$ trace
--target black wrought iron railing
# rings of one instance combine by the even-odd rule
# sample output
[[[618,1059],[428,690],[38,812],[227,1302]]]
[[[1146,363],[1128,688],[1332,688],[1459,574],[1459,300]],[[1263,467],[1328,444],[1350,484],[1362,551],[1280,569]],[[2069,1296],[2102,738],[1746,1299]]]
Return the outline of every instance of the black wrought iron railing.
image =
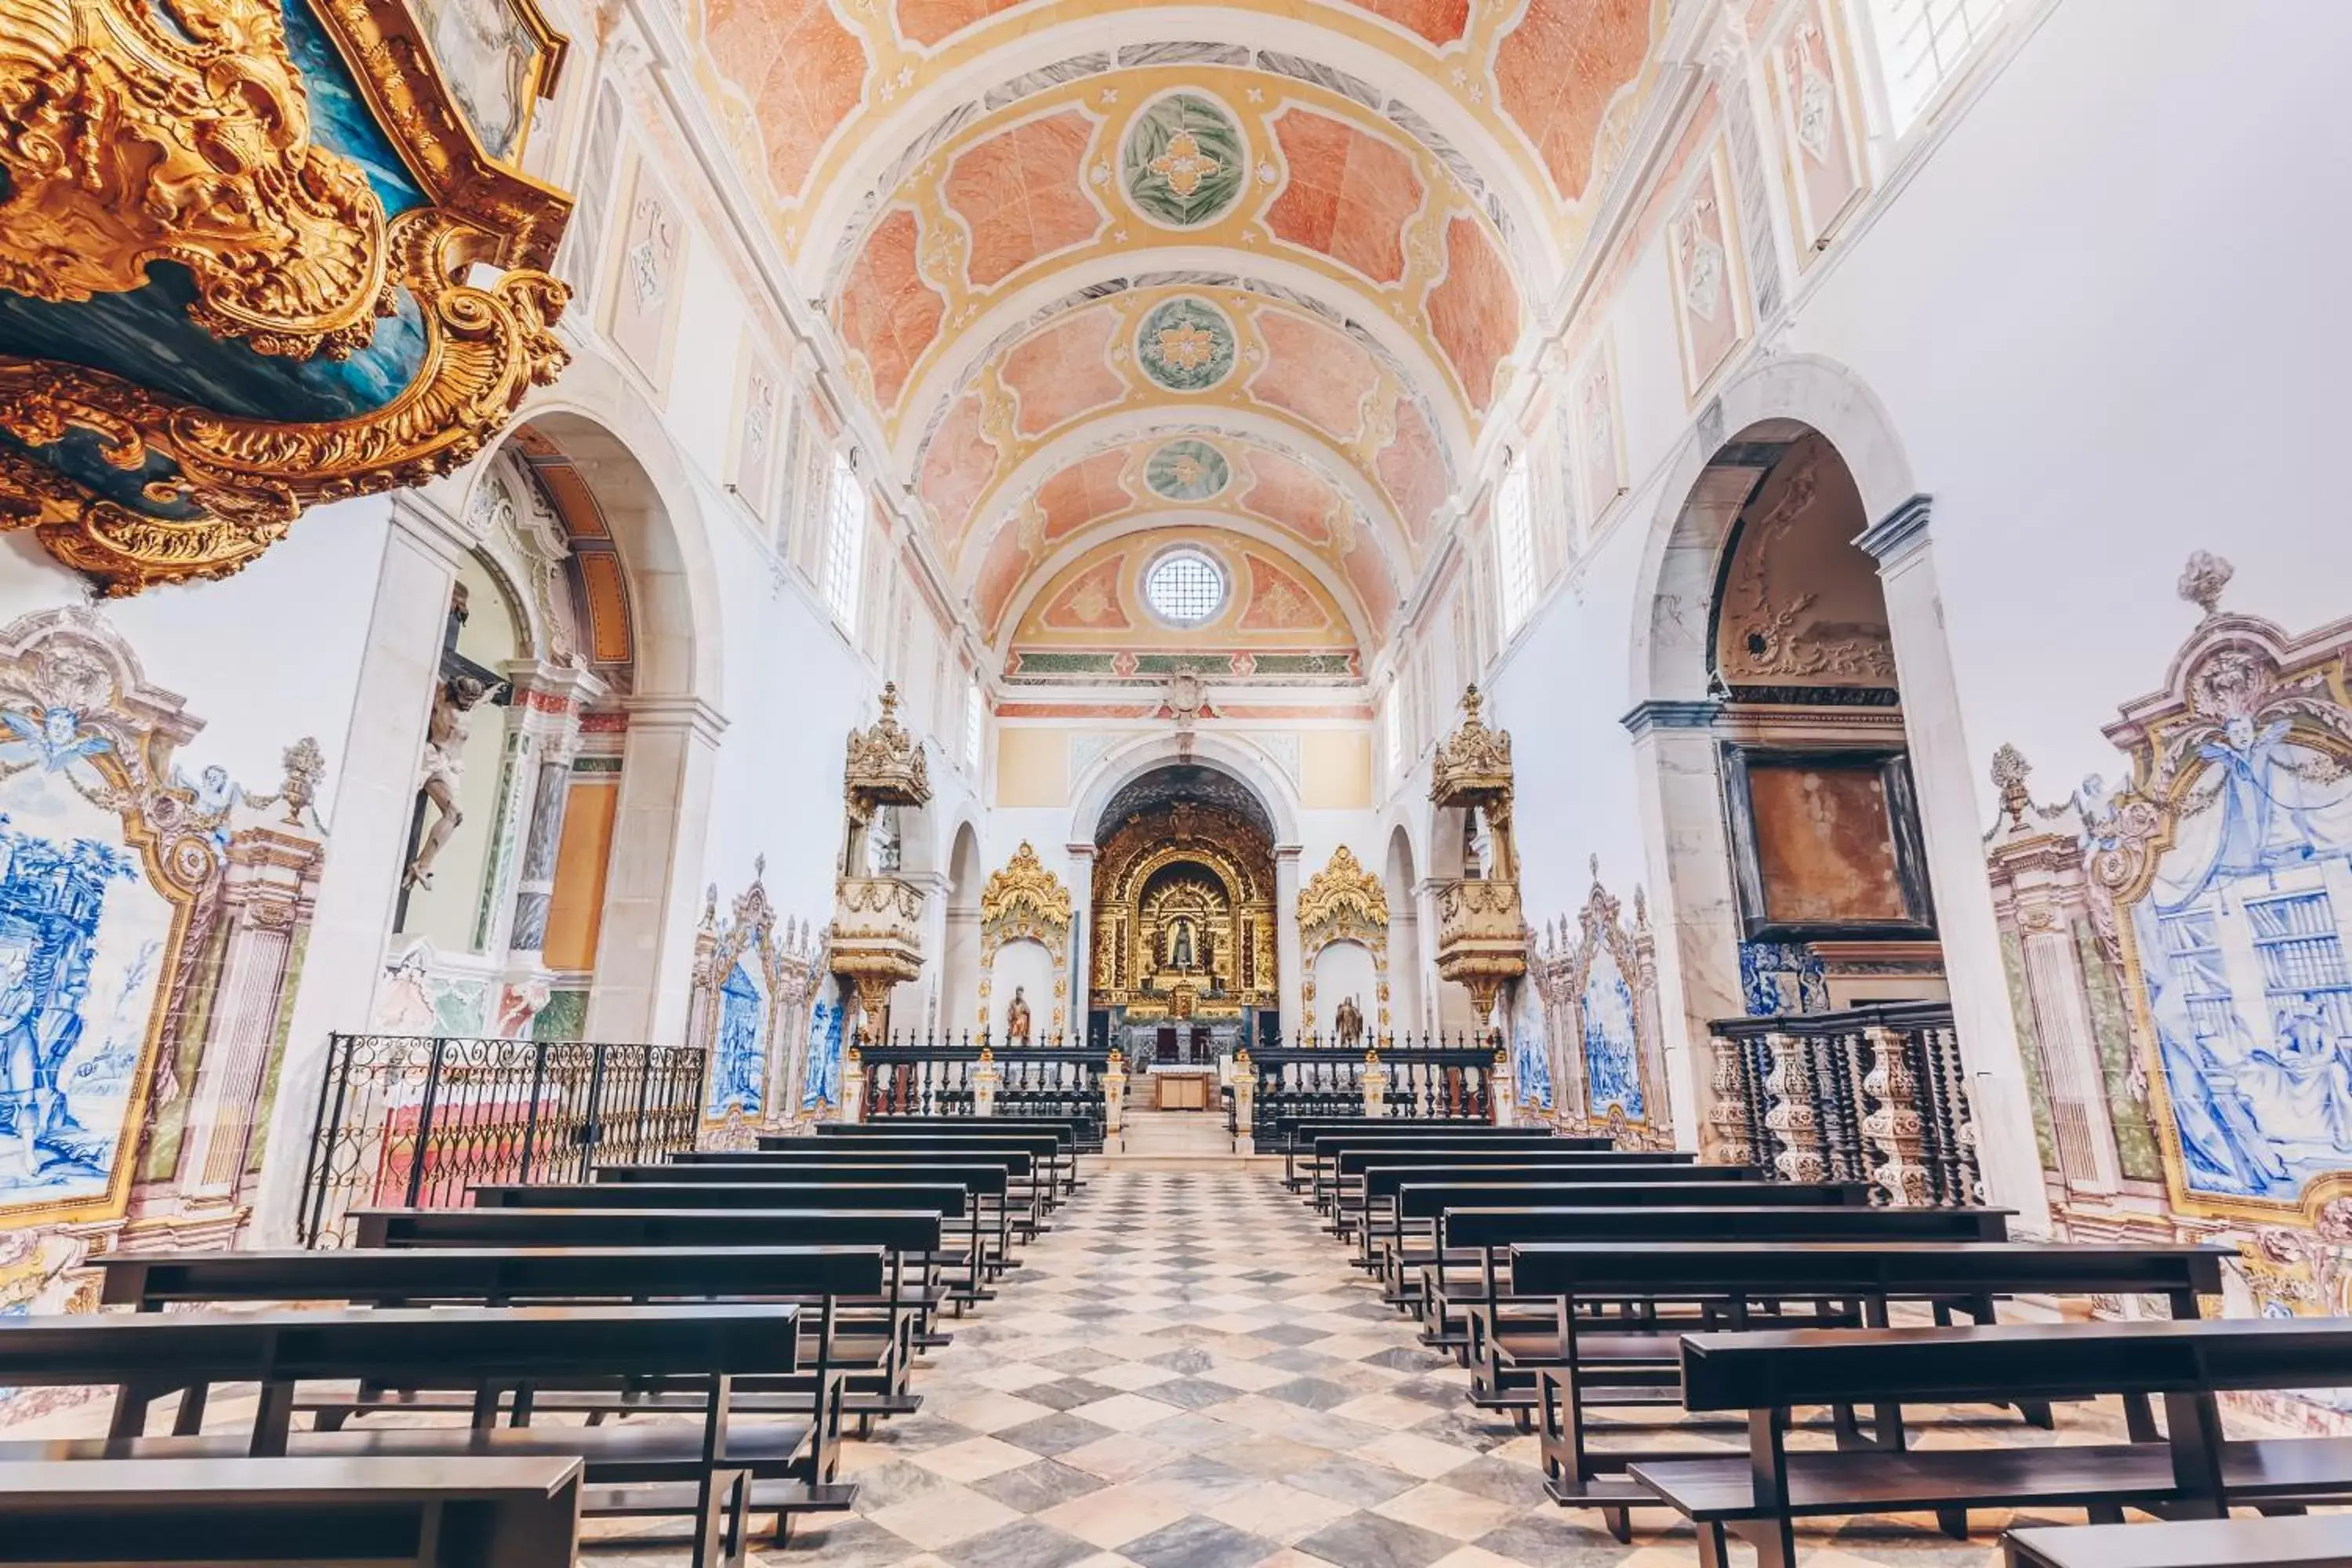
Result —
[[[1975,1126],[1952,1009],[1943,1003],[1903,1003],[1814,1014],[1720,1020],[1709,1025],[1714,1061],[1704,1152],[1710,1162],[1760,1164],[1779,1179],[1860,1181],[1875,1184],[1884,1202],[1906,1205],[1961,1205],[1982,1202]]]
[[[861,1058],[866,1078],[864,1113],[869,1121],[912,1116],[973,1116],[979,1110],[978,1079],[984,1052],[997,1077],[992,1112],[998,1116],[1047,1116],[1079,1121],[1082,1147],[1100,1150],[1108,1050],[1068,1041],[993,1047],[985,1033],[956,1039],[940,1037],[896,1037],[889,1045],[865,1047]]]
[[[306,1165],[299,1232],[305,1246],[341,1246],[351,1209],[370,1206],[460,1206],[475,1184],[492,1182],[581,1182],[596,1164],[641,1162],[696,1145],[708,1055],[701,1047],[410,1036],[332,1035]]]
[[[1253,1135],[1271,1137],[1277,1118],[1300,1115],[1357,1117],[1371,1113],[1404,1120],[1493,1119],[1495,1050],[1463,1035],[1447,1043],[1443,1036],[1412,1040],[1393,1037],[1369,1050],[1369,1041],[1346,1045],[1305,1044],[1251,1051],[1248,1068],[1253,1079]],[[1375,1110],[1370,1110],[1364,1079],[1370,1069],[1385,1074]],[[1229,1099],[1229,1121],[1238,1119]]]

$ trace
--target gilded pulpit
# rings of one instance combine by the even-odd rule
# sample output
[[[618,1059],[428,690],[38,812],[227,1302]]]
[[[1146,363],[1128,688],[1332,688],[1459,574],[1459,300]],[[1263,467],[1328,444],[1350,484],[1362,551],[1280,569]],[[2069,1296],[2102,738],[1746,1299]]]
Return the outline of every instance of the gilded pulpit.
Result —
[[[830,970],[851,983],[862,1017],[856,1035],[867,1044],[887,1038],[887,1000],[891,987],[920,974],[923,890],[898,871],[896,813],[928,803],[931,793],[922,745],[897,719],[898,694],[892,683],[882,693],[880,716],[868,730],[849,731],[845,777],[845,830],[832,929]]]
[[[0,0],[0,529],[31,528],[47,551],[112,595],[239,571],[314,504],[427,480],[475,457],[533,385],[550,382],[569,358],[551,331],[569,292],[546,271],[572,210],[570,198],[522,172],[523,139],[564,49],[528,0]]]
[[[1480,1030],[1491,1027],[1496,1002],[1505,985],[1527,973],[1527,931],[1522,910],[1512,824],[1514,782],[1510,734],[1484,725],[1481,694],[1474,684],[1465,691],[1463,724],[1436,749],[1430,798],[1442,814],[1454,811],[1465,840],[1462,875],[1443,884],[1437,894],[1439,924],[1435,963],[1442,978],[1462,984],[1470,991]]]

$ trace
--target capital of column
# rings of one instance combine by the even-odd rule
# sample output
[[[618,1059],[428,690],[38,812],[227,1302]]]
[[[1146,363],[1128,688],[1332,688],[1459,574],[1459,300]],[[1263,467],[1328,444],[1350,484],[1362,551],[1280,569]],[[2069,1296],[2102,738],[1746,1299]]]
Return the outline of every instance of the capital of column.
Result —
[[[1273,853],[1278,868],[1287,865],[1295,868],[1303,852],[1303,846],[1297,844],[1278,844],[1274,847]]]
[[[1620,722],[1637,741],[1655,731],[1710,731],[1720,710],[1720,703],[1712,700],[1654,700],[1640,703],[1621,717]]]
[[[709,702],[696,696],[656,695],[625,698],[622,707],[627,714],[631,729],[690,729],[699,739],[715,745],[729,726],[730,721]]]
[[[1856,537],[1853,542],[1876,561],[1882,574],[1909,560],[1927,543],[1932,498],[1922,492],[1907,499],[1881,520]]]

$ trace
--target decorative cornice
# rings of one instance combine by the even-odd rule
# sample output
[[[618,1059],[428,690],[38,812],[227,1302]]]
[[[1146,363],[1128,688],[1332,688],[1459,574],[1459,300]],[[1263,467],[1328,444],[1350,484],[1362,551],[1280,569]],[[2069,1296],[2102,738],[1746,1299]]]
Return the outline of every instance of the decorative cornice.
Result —
[[[622,705],[627,715],[628,729],[668,728],[688,729],[706,742],[715,744],[729,726],[730,721],[709,702],[698,697],[657,695],[624,698]]]
[[[1906,560],[1927,543],[1932,498],[1923,492],[1908,498],[1880,521],[1857,536],[1853,543],[1874,558],[1883,573]]]
[[[1658,730],[1683,731],[1706,731],[1712,729],[1721,708],[1718,702],[1709,700],[1654,700],[1640,703],[1621,717],[1620,722],[1636,740]]]

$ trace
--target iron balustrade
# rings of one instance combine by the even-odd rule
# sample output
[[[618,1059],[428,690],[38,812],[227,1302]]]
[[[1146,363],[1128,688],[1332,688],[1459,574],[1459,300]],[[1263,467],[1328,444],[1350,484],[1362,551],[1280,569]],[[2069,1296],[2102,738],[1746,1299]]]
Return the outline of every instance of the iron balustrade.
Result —
[[[1896,1205],[1957,1206],[1982,1202],[1976,1131],[1952,1010],[1943,1003],[1906,1003],[1864,1006],[1827,1013],[1719,1020],[1710,1025],[1714,1067],[1703,1156],[1711,1162],[1761,1164],[1776,1180],[1874,1183],[1879,1201]]]
[[[866,1077],[864,1116],[876,1122],[897,1117],[956,1117],[979,1115],[978,1077],[985,1050],[997,1075],[992,1114],[1002,1117],[1050,1117],[1077,1121],[1081,1149],[1100,1152],[1109,1050],[1074,1041],[994,1047],[984,1031],[977,1037],[894,1036],[888,1045],[863,1047],[860,1059]]]
[[[304,1246],[342,1245],[350,1210],[368,1206],[445,1207],[464,1205],[474,1184],[494,1182],[580,1182],[599,1163],[639,1163],[694,1147],[700,1125],[708,1052],[692,1047],[340,1033],[331,1036],[307,1162],[298,1229]]]
[[[1401,1120],[1493,1120],[1496,1048],[1464,1036],[1370,1037],[1346,1045],[1309,1038],[1289,1046],[1252,1049],[1249,1059],[1253,1079],[1253,1137],[1271,1138],[1277,1119],[1286,1116],[1354,1118],[1374,1113]],[[1376,1111],[1368,1105],[1364,1084],[1366,1070],[1376,1066],[1387,1077]],[[1229,1126],[1238,1118],[1228,1097]]]

